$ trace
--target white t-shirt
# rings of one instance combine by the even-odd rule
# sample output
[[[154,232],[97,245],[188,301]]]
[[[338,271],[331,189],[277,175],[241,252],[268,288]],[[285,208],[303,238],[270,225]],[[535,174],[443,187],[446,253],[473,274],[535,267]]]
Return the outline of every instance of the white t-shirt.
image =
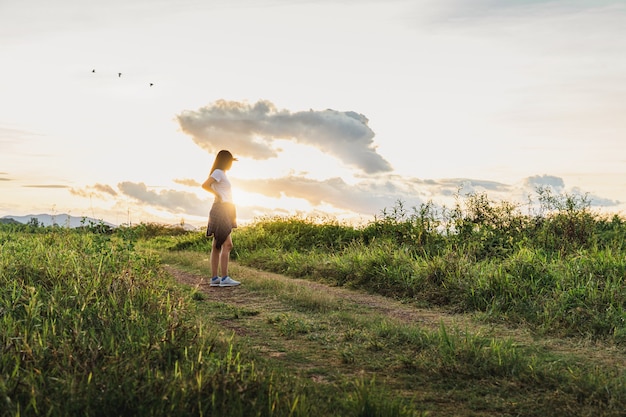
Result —
[[[215,169],[210,176],[216,180],[210,185],[214,191],[219,194],[223,202],[233,203],[231,184],[226,175],[224,171],[220,169]]]

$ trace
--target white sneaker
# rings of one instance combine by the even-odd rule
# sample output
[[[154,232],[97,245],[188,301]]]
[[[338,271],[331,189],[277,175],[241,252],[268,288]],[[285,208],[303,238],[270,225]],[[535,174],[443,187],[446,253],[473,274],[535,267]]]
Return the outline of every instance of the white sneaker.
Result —
[[[220,285],[220,277],[216,276],[217,277],[213,277],[210,281],[210,287],[219,287]]]
[[[219,286],[222,287],[236,286],[240,284],[240,282],[234,280],[228,276],[224,276],[226,277],[222,277],[220,282]]]

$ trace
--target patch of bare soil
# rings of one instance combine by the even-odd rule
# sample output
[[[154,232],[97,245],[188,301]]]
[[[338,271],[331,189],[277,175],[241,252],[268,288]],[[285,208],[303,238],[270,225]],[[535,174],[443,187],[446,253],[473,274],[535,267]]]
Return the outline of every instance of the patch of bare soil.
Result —
[[[542,336],[535,336],[522,326],[515,328],[498,325],[480,323],[469,314],[453,314],[435,309],[425,309],[382,296],[340,287],[329,286],[321,283],[294,278],[233,264],[237,272],[237,277],[244,283],[236,287],[210,287],[208,277],[184,271],[170,265],[165,265],[164,269],[175,278],[178,283],[197,288],[208,299],[244,308],[255,305],[265,308],[279,308],[277,301],[269,297],[265,297],[247,290],[245,284],[246,275],[271,280],[275,280],[293,283],[342,298],[350,302],[364,306],[375,312],[402,323],[418,324],[425,329],[436,330],[443,325],[447,328],[500,339],[509,339],[519,346],[534,346],[554,352],[580,358],[580,362],[591,362],[609,367],[626,367],[626,351],[622,348],[580,339],[564,339]]]

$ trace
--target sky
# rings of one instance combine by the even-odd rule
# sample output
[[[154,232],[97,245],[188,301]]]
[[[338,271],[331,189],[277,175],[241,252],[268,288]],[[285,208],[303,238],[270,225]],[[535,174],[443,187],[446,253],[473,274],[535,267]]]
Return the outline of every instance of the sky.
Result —
[[[241,223],[272,215],[330,216],[341,220],[365,222],[402,202],[407,209],[428,203],[449,206],[470,193],[485,194],[494,201],[527,202],[536,196],[537,187],[547,187],[556,194],[585,196],[594,210],[623,215],[626,203],[626,1],[622,0],[255,0],[0,0],[0,216],[61,213],[97,218],[116,224],[147,222],[205,225],[213,196],[200,188],[219,149],[229,149],[238,159],[228,173]]]

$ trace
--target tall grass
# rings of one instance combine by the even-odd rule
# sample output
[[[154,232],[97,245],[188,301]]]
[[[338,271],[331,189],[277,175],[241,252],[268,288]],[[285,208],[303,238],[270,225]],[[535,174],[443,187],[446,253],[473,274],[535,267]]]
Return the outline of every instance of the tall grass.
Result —
[[[306,375],[326,375],[326,385],[337,371],[348,375],[358,370],[375,375],[375,380],[401,391],[398,395],[417,396],[415,408],[445,415],[470,415],[466,408],[469,404],[487,415],[622,415],[626,399],[623,370],[597,358],[588,358],[589,350],[561,352],[534,346],[530,340],[516,335],[513,340],[500,337],[498,331],[492,333],[483,326],[458,329],[441,325],[439,329],[425,329],[421,321],[410,323],[379,312],[363,301],[353,303],[350,297],[334,291],[320,291],[318,286],[307,286],[237,266],[234,270],[245,283],[241,290],[250,295],[248,299],[209,303],[210,313],[228,320],[229,326],[235,321],[240,333],[245,334],[251,345],[282,353],[281,359],[276,361]],[[382,392],[370,383],[356,382],[359,389],[371,387],[369,392],[348,393],[347,398],[364,402],[356,407],[367,415],[380,415],[399,408],[401,404],[382,404],[377,401]],[[184,265],[177,259],[184,258],[185,267],[206,275],[206,260],[190,251],[178,253],[163,253],[164,260],[176,265]],[[329,395],[346,398],[345,384],[337,384]],[[621,356],[613,349],[608,358],[621,362]],[[446,403],[451,405],[447,414],[443,410]],[[555,342],[546,340],[548,347]]]
[[[353,227],[332,221],[297,217],[266,218],[236,231],[234,257],[245,264],[295,276],[321,280],[335,284],[357,287],[394,297],[410,298],[424,305],[435,305],[457,311],[476,311],[493,320],[523,323],[543,332],[567,336],[580,336],[625,342],[626,328],[626,246],[626,222],[619,215],[607,216],[592,212],[586,197],[575,195],[554,195],[547,189],[537,189],[538,199],[527,206],[491,201],[483,194],[472,194],[459,199],[453,208],[437,207],[431,203],[409,209],[400,201],[392,208],[383,210],[379,216],[365,226]],[[169,242],[171,250],[192,247],[196,250],[209,251],[210,241],[195,233]]]
[[[157,260],[129,249],[129,242],[122,239],[100,242],[91,235],[55,230],[44,234],[0,233],[0,351],[0,415],[102,416],[121,415],[248,415],[251,408],[258,410],[258,415],[286,415],[298,398],[284,387],[280,387],[281,397],[277,395],[278,385],[272,378],[242,359],[227,341],[221,340],[193,321],[188,310],[193,303],[158,276]]]
[[[155,242],[166,234],[177,240],[181,234],[155,228],[123,228],[115,231],[83,229],[75,231],[57,227],[44,228],[30,225],[22,228],[0,228],[0,416],[44,415],[49,416],[162,416],[281,416],[346,415],[408,416],[415,415],[375,387],[357,385],[342,391],[344,395],[317,402],[319,392],[306,380],[296,379],[283,371],[265,366],[241,351],[229,335],[223,335],[221,328],[213,328],[210,321],[200,315],[193,294],[178,287],[160,272],[160,261],[156,256],[136,250],[137,239],[148,238]]]

